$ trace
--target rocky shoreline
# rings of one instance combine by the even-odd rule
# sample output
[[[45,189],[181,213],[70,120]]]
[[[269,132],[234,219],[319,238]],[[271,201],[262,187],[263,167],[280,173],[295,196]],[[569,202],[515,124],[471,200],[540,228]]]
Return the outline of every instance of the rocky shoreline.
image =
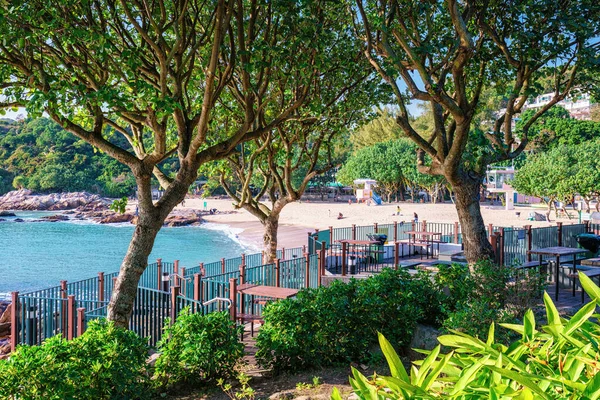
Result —
[[[103,224],[126,223],[136,224],[137,216],[131,212],[120,214],[109,209],[111,200],[86,192],[64,193],[41,195],[35,194],[28,190],[11,191],[0,198],[0,223],[10,221],[5,217],[17,217],[13,211],[62,211],[58,214],[42,217],[36,220],[29,220],[28,222],[51,222],[75,220],[85,220]],[[185,226],[194,226],[203,223],[202,215],[208,213],[194,210],[186,210],[184,211],[173,211],[166,219],[164,226],[174,227]],[[15,222],[26,222],[22,217],[9,220]]]
[[[10,303],[5,301],[0,301],[0,359],[7,358],[10,353],[11,343],[11,339],[10,335],[11,331],[11,312]]]

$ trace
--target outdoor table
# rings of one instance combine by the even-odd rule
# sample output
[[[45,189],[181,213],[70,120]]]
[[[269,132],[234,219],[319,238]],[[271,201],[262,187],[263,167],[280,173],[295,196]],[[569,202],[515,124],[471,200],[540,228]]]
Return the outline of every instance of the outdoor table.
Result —
[[[412,237],[412,243],[415,244],[417,236],[425,237],[425,240],[427,244],[431,243],[432,249],[432,259],[433,257],[433,237],[436,236],[440,236],[441,238],[442,233],[437,232],[417,231],[409,231],[405,232],[409,235],[409,251],[410,253],[410,249],[411,235]],[[429,256],[428,249],[426,246],[426,257],[428,260]],[[439,247],[438,245],[438,249],[439,251]]]
[[[242,284],[237,287],[237,291],[242,294],[245,294],[254,296],[267,297],[275,299],[285,299],[293,297],[298,293],[298,289],[283,288],[279,287],[262,285],[250,284]]]
[[[366,260],[368,265],[368,261],[370,254],[374,252],[371,248],[372,245],[378,245],[381,243],[379,241],[367,240],[343,239],[336,242],[341,243],[342,247],[342,276],[346,276],[346,255],[355,254],[354,258],[355,257],[359,258],[359,253],[362,253]],[[365,249],[357,249],[356,246],[363,246]],[[353,246],[352,251],[349,246]],[[358,265],[355,266],[358,268]]]
[[[543,255],[556,257],[555,276],[555,300],[558,300],[559,288],[559,279],[560,257],[563,256],[573,255],[573,273],[576,273],[576,258],[577,254],[587,253],[587,250],[575,248],[563,247],[549,247],[547,248],[542,248],[528,251],[528,254],[535,254],[539,255],[539,266],[541,267],[542,263],[542,259]],[[575,287],[573,281],[573,288]]]

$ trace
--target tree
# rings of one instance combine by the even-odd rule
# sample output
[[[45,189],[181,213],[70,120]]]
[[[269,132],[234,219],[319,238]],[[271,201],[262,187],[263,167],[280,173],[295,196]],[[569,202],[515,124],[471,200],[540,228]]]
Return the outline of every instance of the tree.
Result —
[[[138,193],[139,217],[108,308],[108,318],[121,326],[128,326],[139,279],[145,268],[156,236],[168,214],[182,200],[204,164],[227,156],[244,141],[257,138],[286,120],[303,103],[309,83],[314,79],[313,69],[314,51],[299,52],[291,45],[299,42],[283,35],[287,21],[284,14],[274,15],[272,2],[262,1],[241,1],[160,0],[150,3],[138,1],[111,0],[85,1],[66,0],[56,3],[34,0],[24,2],[15,0],[0,2],[0,87],[2,94],[0,108],[24,106],[32,116],[44,112],[66,130],[128,167],[135,178]],[[298,92],[280,92],[271,79],[274,70],[292,64],[304,64],[307,73],[296,77]],[[152,203],[151,180],[153,174],[166,190],[158,202]],[[171,158],[178,159],[173,176],[167,176],[160,167]],[[125,137],[127,145],[119,145],[114,133]],[[277,104],[278,113],[271,113],[272,104]]]
[[[345,10],[342,3],[316,1],[302,4],[284,5],[285,9],[279,9],[279,5],[273,5],[274,10],[290,18],[285,36],[296,42],[294,50],[301,53],[312,52],[314,56],[312,74],[318,77],[303,88],[298,81],[288,78],[308,73],[302,63],[291,63],[283,73],[271,72],[279,90],[295,93],[305,89],[307,93],[304,103],[293,112],[289,120],[243,146],[219,165],[221,185],[234,201],[235,207],[245,209],[257,218],[264,226],[265,262],[271,262],[276,258],[278,226],[280,215],[285,206],[300,199],[312,179],[334,167],[340,161],[333,155],[339,139],[351,127],[371,113],[371,107],[379,101],[376,83],[360,53],[360,45],[339,15]],[[275,104],[271,110],[279,114],[282,110]],[[263,201],[262,196],[267,196],[269,202]]]
[[[396,121],[407,137],[414,141],[420,149],[418,167],[421,172],[444,176],[453,189],[464,241],[466,258],[471,265],[479,259],[492,257],[493,251],[487,238],[478,200],[481,185],[488,165],[517,157],[527,145],[530,126],[551,107],[566,97],[572,87],[579,83],[580,72],[594,61],[599,44],[595,38],[600,30],[600,4],[594,0],[556,2],[552,1],[493,2],[392,0],[385,1],[357,0],[352,3],[356,33],[365,43],[365,55],[373,67],[388,84],[395,96],[399,111]],[[489,131],[474,130],[474,119],[481,106],[481,95],[485,87],[492,87],[505,98],[505,108],[496,115]],[[522,111],[527,99],[541,91],[540,80],[551,75],[553,98],[524,123],[519,138],[514,134],[511,121]],[[408,102],[414,99],[425,102],[430,106],[435,124],[429,139],[415,130],[406,108]],[[432,162],[426,163],[425,154],[430,156]],[[406,84],[406,90],[402,89],[399,82]]]
[[[362,125],[353,131],[350,136],[350,140],[353,150],[357,151],[364,147],[371,146],[377,143],[385,142],[391,140],[398,139],[404,135],[395,122],[395,116],[388,108],[378,109],[378,116],[372,120]]]

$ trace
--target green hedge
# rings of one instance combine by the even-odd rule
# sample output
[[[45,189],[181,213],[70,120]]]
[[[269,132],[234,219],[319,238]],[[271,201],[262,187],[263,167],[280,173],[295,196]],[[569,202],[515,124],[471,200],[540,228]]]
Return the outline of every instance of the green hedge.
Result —
[[[157,344],[158,350],[161,354],[155,365],[155,384],[160,387],[167,388],[180,383],[195,384],[210,382],[219,378],[226,378],[233,375],[235,366],[244,355],[244,345],[238,340],[241,327],[236,327],[226,312],[214,312],[206,315],[189,313],[189,309],[184,309],[171,327],[167,321],[162,340]]]
[[[37,399],[145,399],[149,388],[146,362],[148,350],[145,339],[140,338],[133,332],[119,328],[105,321],[91,321],[87,331],[80,337],[68,341],[59,336],[52,337],[39,346],[19,346],[9,359],[0,361],[0,398]]]
[[[295,370],[309,367],[333,365],[367,359],[370,350],[377,342],[377,331],[381,331],[396,345],[405,346],[410,342],[415,324],[439,313],[437,294],[428,275],[411,276],[406,272],[387,269],[381,273],[366,280],[353,280],[349,283],[333,282],[331,286],[301,291],[296,298],[272,303],[265,308],[263,315],[265,321],[257,337],[257,361],[262,367],[278,370]]]

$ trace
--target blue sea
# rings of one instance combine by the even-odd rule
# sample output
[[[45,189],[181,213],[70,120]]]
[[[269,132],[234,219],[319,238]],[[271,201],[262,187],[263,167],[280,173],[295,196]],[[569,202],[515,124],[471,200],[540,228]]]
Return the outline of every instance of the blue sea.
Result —
[[[57,214],[46,212],[15,212],[17,217],[1,217],[8,221],[0,222],[0,297],[6,297],[11,290],[23,292],[58,285],[60,280],[74,281],[96,276],[99,271],[107,272],[118,271],[126,252],[133,233],[133,224],[123,224],[102,225],[85,221],[45,222],[30,222],[43,216]],[[180,260],[180,266],[189,267],[195,266],[199,263],[216,261],[222,258],[236,257],[249,249],[237,241],[235,232],[228,230],[222,225],[207,224],[196,227],[163,228],[158,234],[149,262],[154,262],[158,257],[166,261]],[[14,218],[22,218],[27,222],[14,222]]]

